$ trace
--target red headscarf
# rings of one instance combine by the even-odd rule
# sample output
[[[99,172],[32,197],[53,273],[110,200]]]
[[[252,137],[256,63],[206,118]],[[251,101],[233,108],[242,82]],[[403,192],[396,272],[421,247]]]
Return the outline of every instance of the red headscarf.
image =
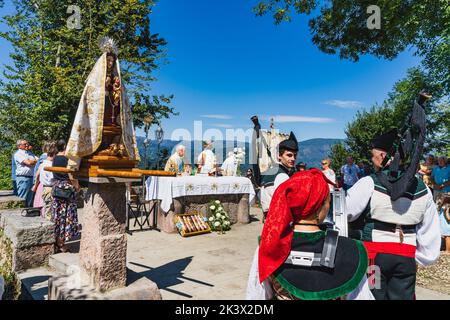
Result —
[[[267,215],[261,237],[259,251],[259,278],[261,283],[264,280],[280,267],[287,258],[291,250],[291,244],[293,236],[293,223],[303,218],[316,212],[323,204],[329,193],[329,188],[328,184],[332,184],[319,169],[312,169],[307,171],[299,172],[294,175],[288,180],[280,185],[276,190],[271,201],[269,211]]]

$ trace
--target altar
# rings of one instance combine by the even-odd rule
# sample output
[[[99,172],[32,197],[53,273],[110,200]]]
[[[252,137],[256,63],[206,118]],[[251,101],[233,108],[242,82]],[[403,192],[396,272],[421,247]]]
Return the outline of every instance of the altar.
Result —
[[[201,214],[206,217],[209,211],[208,205],[211,200],[219,200],[223,205],[225,210],[229,215],[231,224],[240,223],[250,223],[249,213],[250,207],[255,197],[255,192],[250,179],[243,177],[234,177],[228,176],[220,177],[198,176],[163,177],[149,177],[146,181],[146,193],[145,200],[150,201],[160,201],[160,210],[158,210],[157,224],[158,228],[166,232],[171,233],[177,232],[173,219],[175,214],[196,212]]]

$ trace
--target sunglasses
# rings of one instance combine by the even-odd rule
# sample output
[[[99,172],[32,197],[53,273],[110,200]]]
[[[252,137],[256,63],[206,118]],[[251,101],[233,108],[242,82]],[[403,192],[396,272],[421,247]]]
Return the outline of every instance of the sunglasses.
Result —
[[[320,163],[323,165],[327,165],[329,163],[325,162]]]

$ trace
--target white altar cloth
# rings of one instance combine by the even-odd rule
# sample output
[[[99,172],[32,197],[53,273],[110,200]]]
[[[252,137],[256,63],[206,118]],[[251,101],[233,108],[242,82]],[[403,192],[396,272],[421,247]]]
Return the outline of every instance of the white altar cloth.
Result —
[[[149,177],[146,181],[146,193],[145,200],[161,200],[161,207],[164,212],[169,211],[174,198],[187,196],[202,195],[240,194],[249,194],[249,206],[255,197],[255,192],[251,180],[245,177],[234,177],[230,176],[218,177],[200,176],[196,176],[164,177]]]

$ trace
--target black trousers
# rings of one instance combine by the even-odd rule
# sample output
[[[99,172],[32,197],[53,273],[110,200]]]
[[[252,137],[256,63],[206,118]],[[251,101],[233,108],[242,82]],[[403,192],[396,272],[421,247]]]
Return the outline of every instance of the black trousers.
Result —
[[[378,254],[375,259],[375,265],[379,267],[381,272],[380,287],[379,289],[376,288],[371,291],[376,300],[413,300],[415,296],[416,270],[416,263],[415,259],[391,254]]]

